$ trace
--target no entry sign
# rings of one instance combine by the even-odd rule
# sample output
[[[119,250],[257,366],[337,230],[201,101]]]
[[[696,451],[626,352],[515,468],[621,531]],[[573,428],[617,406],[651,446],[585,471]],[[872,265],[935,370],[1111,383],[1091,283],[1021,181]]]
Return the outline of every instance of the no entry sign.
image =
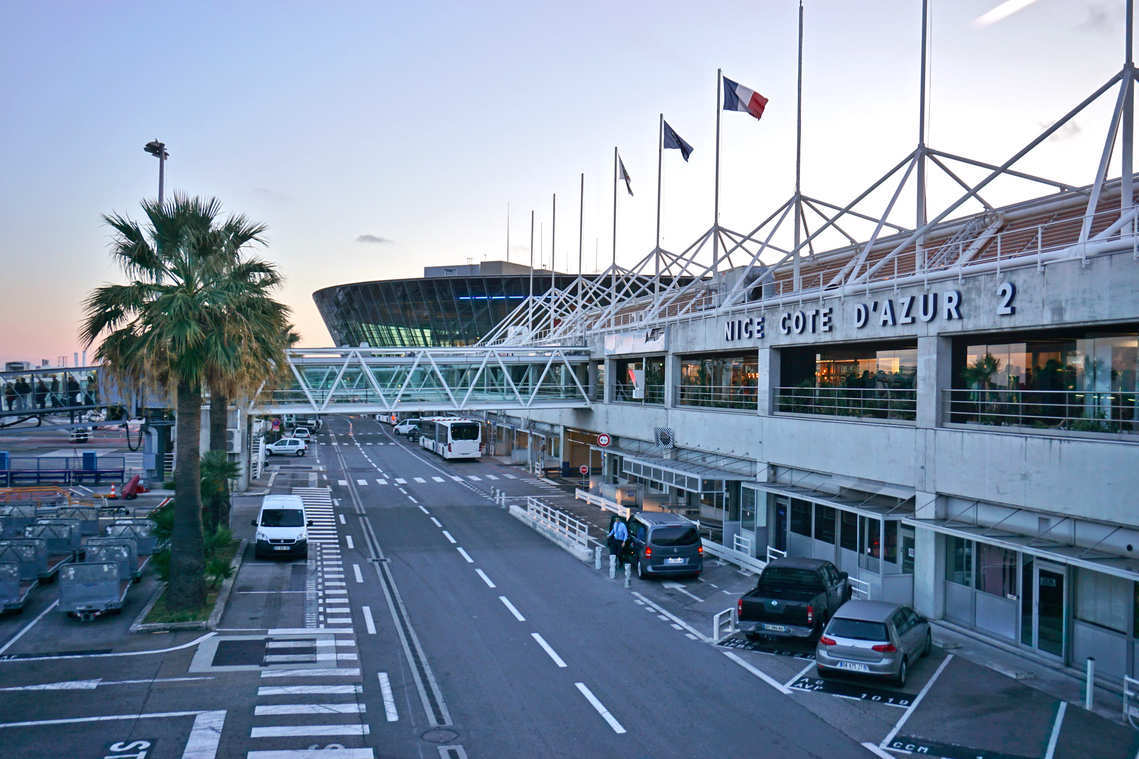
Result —
[[[609,435],[605,433],[600,433],[597,437],[597,445],[600,447],[607,447],[610,445],[611,439]]]
[[[579,470],[580,474],[584,476],[589,474],[589,467],[586,465],[580,465]]]

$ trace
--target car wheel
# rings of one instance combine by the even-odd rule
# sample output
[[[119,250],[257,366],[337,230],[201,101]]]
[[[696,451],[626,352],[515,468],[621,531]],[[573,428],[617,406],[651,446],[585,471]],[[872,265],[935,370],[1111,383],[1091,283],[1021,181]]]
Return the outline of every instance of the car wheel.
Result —
[[[899,667],[899,671],[896,680],[897,685],[901,687],[905,685],[908,673],[907,659],[904,655]]]
[[[301,457],[305,455],[304,451],[303,450],[299,450],[296,455],[299,457]]]

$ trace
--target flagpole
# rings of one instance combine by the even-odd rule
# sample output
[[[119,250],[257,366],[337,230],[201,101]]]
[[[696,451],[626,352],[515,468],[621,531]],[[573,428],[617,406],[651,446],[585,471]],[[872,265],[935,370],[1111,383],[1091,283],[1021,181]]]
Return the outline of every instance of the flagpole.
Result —
[[[584,171],[580,176],[579,205],[579,267],[577,282],[578,307],[579,319],[583,306],[582,278],[583,266],[583,225],[584,203]]]
[[[533,286],[534,282],[534,212],[532,209],[531,213],[530,236],[530,256],[529,287],[528,310],[528,338],[532,335],[533,329],[533,294],[534,290]]]
[[[719,235],[719,201],[720,179],[720,132],[722,84],[722,69],[717,69],[716,102],[716,130],[714,208],[713,243],[713,276],[718,272]]]
[[[796,129],[795,207],[794,251],[793,264],[793,290],[801,289],[800,249],[801,243],[801,233],[800,228],[803,218],[800,184],[801,158],[802,90],[802,54],[803,32],[803,6],[800,0],[798,20],[797,118]]]
[[[552,193],[552,221],[551,244],[551,277],[550,300],[548,306],[551,332],[554,326],[554,318],[553,305],[555,296],[554,291],[556,284],[555,274],[556,250],[556,193]]]
[[[658,174],[656,228],[656,242],[654,250],[654,308],[658,297],[660,276],[660,245],[661,211],[662,167],[663,143],[663,113],[660,113],[658,127]]]
[[[508,200],[507,209],[507,216],[506,239],[506,262],[509,262],[510,256],[510,204]]]
[[[617,185],[616,185],[618,174],[618,150],[615,145],[614,153],[613,196],[613,228],[612,251],[612,261],[610,281],[610,326],[613,325],[616,296],[615,292],[616,288],[616,256],[617,234]]]

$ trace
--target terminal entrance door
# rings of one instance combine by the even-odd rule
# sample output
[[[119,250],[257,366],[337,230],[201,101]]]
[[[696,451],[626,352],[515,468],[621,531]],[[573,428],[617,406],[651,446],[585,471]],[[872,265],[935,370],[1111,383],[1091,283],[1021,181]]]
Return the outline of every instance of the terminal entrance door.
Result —
[[[1022,580],[1022,642],[1045,654],[1063,659],[1066,648],[1067,612],[1067,572],[1065,566],[1042,561],[1025,555],[1023,559]]]

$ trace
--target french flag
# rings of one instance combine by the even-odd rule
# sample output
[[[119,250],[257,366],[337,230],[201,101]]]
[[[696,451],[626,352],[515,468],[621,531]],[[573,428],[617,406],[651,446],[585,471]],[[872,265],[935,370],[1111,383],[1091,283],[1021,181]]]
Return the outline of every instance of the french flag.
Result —
[[[723,111],[740,111],[749,113],[758,120],[762,115],[768,99],[758,93],[731,80],[726,77],[722,77],[723,87]]]

